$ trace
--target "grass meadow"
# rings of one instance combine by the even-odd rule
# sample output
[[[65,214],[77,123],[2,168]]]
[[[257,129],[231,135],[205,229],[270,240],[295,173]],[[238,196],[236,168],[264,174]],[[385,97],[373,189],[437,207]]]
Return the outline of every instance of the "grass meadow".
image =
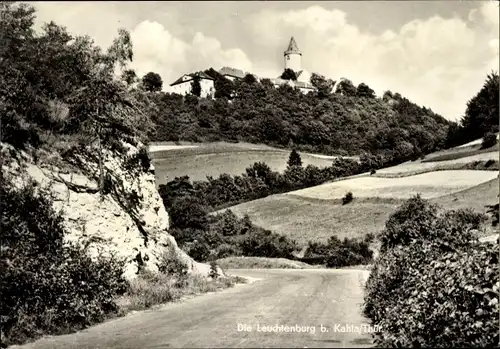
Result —
[[[290,151],[274,148],[268,146],[243,143],[220,143],[205,144],[182,144],[178,145],[172,144],[152,145],[150,153],[155,166],[157,184],[163,184],[177,177],[187,175],[193,180],[205,180],[207,176],[217,177],[221,174],[239,175],[256,162],[265,162],[272,170],[283,172],[286,168]],[[301,156],[304,167],[310,164],[320,167],[330,166],[334,158],[330,156],[302,153]]]
[[[424,159],[380,170],[372,176],[367,173],[285,194],[275,195],[230,207],[235,214],[242,217],[247,213],[254,224],[292,238],[304,246],[309,241],[323,241],[333,235],[344,237],[361,237],[368,233],[376,233],[380,231],[391,214],[404,200],[417,193],[447,209],[471,208],[479,212],[486,212],[484,205],[497,202],[499,185],[498,178],[498,152],[493,149],[479,150],[481,144],[477,143],[431,154]],[[265,161],[273,170],[284,171],[290,152],[266,146],[243,143],[221,143],[204,144],[182,143],[178,144],[160,144],[165,150],[158,151],[159,147],[152,154],[155,164],[157,176],[168,176],[168,180],[187,174],[193,179],[204,179],[208,175],[217,176],[222,173],[240,174],[256,161]],[[261,267],[266,268],[281,262],[249,259],[231,259],[220,263],[226,263],[229,268]],[[333,157],[301,153],[304,165],[329,166]],[[354,194],[354,201],[342,206],[342,198],[349,190]]]

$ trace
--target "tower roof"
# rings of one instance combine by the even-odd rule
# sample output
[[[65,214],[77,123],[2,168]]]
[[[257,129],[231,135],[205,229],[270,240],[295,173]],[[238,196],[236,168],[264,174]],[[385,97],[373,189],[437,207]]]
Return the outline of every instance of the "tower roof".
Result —
[[[301,54],[300,50],[299,50],[297,45],[293,36],[292,36],[289,43],[287,50],[286,49],[285,54],[294,53]]]

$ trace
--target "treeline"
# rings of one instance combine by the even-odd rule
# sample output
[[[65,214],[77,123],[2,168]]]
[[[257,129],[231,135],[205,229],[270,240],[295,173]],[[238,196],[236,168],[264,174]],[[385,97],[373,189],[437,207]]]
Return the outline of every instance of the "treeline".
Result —
[[[272,146],[333,155],[358,154],[364,152],[375,154],[395,151],[406,156],[419,156],[446,147],[446,137],[450,123],[430,109],[416,105],[399,94],[388,91],[380,98],[375,97],[368,86],[362,84],[357,88],[347,80],[341,82],[335,93],[311,92],[306,95],[287,85],[276,88],[267,80],[244,79],[233,82],[216,75],[215,88],[230,89],[228,93],[215,93],[218,98],[208,99],[165,93],[154,93],[149,96],[155,103],[159,111],[153,118],[155,129],[150,135],[153,141],[184,141],[201,142],[224,141],[241,141],[267,144]],[[218,74],[212,69],[209,74]]]
[[[194,259],[201,262],[213,261],[217,259],[235,256],[282,258],[304,261],[310,264],[318,264],[330,267],[340,267],[352,265],[366,264],[372,261],[372,252],[369,248],[370,237],[360,241],[356,239],[345,239],[341,241],[334,236],[325,244],[309,242],[305,257],[301,259],[295,255],[302,249],[294,240],[254,225],[247,215],[239,219],[230,209],[214,215],[209,215],[209,209],[188,191],[182,191],[171,203],[167,208],[170,218],[170,232],[175,238],[179,246],[189,254]]]
[[[287,168],[283,174],[271,171],[265,163],[256,163],[247,169],[245,174],[238,176],[222,175],[217,179],[208,178],[208,180],[191,183],[188,176],[177,178],[165,185],[161,185],[159,191],[170,217],[170,233],[175,237],[177,242],[190,256],[199,261],[205,261],[232,256],[249,256],[297,259],[294,254],[303,248],[288,238],[253,225],[248,216],[240,219],[229,210],[213,215],[208,214],[212,211],[235,204],[242,201],[252,200],[272,194],[319,184],[330,179],[351,175],[377,166],[376,159],[366,156],[361,163],[350,159],[336,159],[331,167],[321,169],[314,166],[303,168],[299,153],[294,150],[290,155]],[[372,259],[372,253],[369,248],[370,239],[359,241],[355,239],[346,239],[341,241],[334,236],[326,244],[314,243],[309,244],[303,261],[312,264],[318,264],[334,267],[369,263]]]
[[[232,176],[228,174],[221,174],[218,178],[208,177],[206,181],[197,181],[191,182],[188,176],[178,177],[164,185],[159,185],[159,192],[166,207],[171,207],[175,199],[188,193],[193,196],[211,211],[215,211],[222,208],[272,195],[314,186],[333,180],[370,171],[373,174],[377,169],[396,164],[408,160],[403,154],[393,154],[379,155],[363,154],[359,161],[347,158],[338,158],[334,159],[331,166],[322,168],[312,165],[303,167],[300,155],[297,151],[292,150],[286,169],[283,173],[272,171],[268,165],[262,162],[258,162],[246,169],[246,173],[239,175]]]
[[[484,141],[483,147],[495,145],[491,133],[498,133],[499,129],[499,86],[500,78],[497,72],[491,72],[487,77],[480,91],[472,98],[467,103],[467,107],[464,115],[458,123],[454,122],[450,124],[448,131],[446,143],[451,147],[467,143],[480,138],[487,137]]]

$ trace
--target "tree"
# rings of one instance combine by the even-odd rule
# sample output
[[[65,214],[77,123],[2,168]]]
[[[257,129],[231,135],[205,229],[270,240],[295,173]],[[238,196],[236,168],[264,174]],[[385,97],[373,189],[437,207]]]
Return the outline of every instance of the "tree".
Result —
[[[301,167],[302,165],[302,161],[300,155],[296,150],[294,148],[290,154],[288,161],[288,167],[291,167],[296,166]]]
[[[132,69],[128,69],[123,72],[122,77],[123,81],[129,86],[133,85],[137,80],[137,76],[135,71]],[[161,86],[160,89],[161,91]]]
[[[318,75],[320,74],[313,73],[310,79],[311,84],[318,90],[318,95],[320,98],[324,98],[331,94],[332,90],[336,82],[330,79],[326,79],[323,75]]]
[[[274,88],[274,86],[271,80],[267,78],[265,78],[261,80],[261,85],[264,87],[268,89],[273,88]]]
[[[394,98],[393,93],[389,90],[385,90],[382,99],[385,102],[389,102]]]
[[[482,143],[482,147],[480,148],[484,149],[489,148],[497,144],[497,134],[491,132],[487,132],[483,138]]]
[[[250,74],[246,74],[244,78],[243,79],[244,82],[248,84],[252,84],[257,83],[257,81],[254,75]]]
[[[500,78],[497,72],[493,72],[488,75],[484,84],[480,91],[468,102],[465,114],[461,121],[461,124],[464,129],[464,132],[468,137],[467,141],[475,140],[482,137],[489,132],[498,132],[499,100],[499,84]]]
[[[375,92],[367,85],[363,83],[360,83],[357,88],[357,94],[359,97],[370,98],[375,98]]]
[[[341,79],[341,80],[338,85],[336,91],[337,94],[340,94],[344,96],[356,96],[357,92],[357,89],[350,80],[346,79]]]
[[[281,76],[281,79],[288,80],[296,81],[297,79],[296,73],[291,69],[290,68],[286,68],[288,69],[285,69]]]
[[[169,210],[172,228],[185,229],[189,228],[198,230],[207,231],[208,227],[208,213],[207,209],[200,201],[197,197],[185,195],[174,199]]]
[[[161,91],[163,83],[161,76],[158,74],[153,72],[149,72],[142,78],[142,82],[144,87],[146,91],[153,92],[157,92]]]
[[[193,96],[200,97],[202,92],[201,85],[200,83],[201,79],[198,75],[195,75],[191,83],[191,93]]]
[[[235,88],[233,82],[228,79],[212,68],[204,71],[206,74],[215,79],[214,85],[215,91],[214,98],[226,98],[231,99]]]

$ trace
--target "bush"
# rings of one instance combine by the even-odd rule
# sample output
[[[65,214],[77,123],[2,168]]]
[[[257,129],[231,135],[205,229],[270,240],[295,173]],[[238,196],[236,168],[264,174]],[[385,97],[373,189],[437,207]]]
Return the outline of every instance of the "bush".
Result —
[[[313,264],[322,264],[326,263],[326,266],[333,268],[357,265],[372,263],[373,253],[369,248],[369,241],[365,240],[361,241],[354,239],[345,238],[344,240],[340,240],[337,236],[331,236],[326,243],[310,242],[306,251],[304,259],[301,260]]]
[[[498,203],[494,205],[486,205],[487,211],[487,213],[491,216],[492,222],[492,226],[495,227],[499,224],[499,203]]]
[[[244,256],[284,258],[292,259],[294,251],[298,250],[298,247],[295,241],[290,240],[286,237],[275,234],[267,230],[257,228],[246,234],[244,239],[240,242],[240,247]]]
[[[490,133],[485,134],[482,140],[482,144],[481,148],[484,149],[489,148],[497,144],[497,135],[498,134],[489,132]]]
[[[464,210],[448,211],[442,215],[438,214],[439,206],[431,204],[417,195],[408,200],[402,205],[391,215],[386,223],[384,230],[380,234],[382,252],[399,245],[409,245],[417,240],[436,241],[440,241],[451,246],[465,246],[477,238],[474,231],[488,218],[484,215],[473,211],[469,209]]]
[[[218,266],[215,260],[214,260],[210,262],[210,271],[209,276],[214,279],[218,278],[219,277]]]
[[[382,255],[373,268],[367,283],[364,312],[374,325],[380,325],[384,332],[375,332],[377,345],[384,347],[495,347],[498,343],[498,256],[499,250],[498,245],[484,244],[453,252],[444,251],[441,246],[429,242],[407,246],[399,246]]]
[[[382,244],[381,253],[372,270],[366,285],[364,312],[374,325],[379,325],[384,331],[375,333],[377,343],[384,347],[486,347],[498,344],[498,245],[480,244],[474,232],[485,220],[485,216],[470,210],[447,211],[439,214],[439,208],[416,196],[404,203],[389,219],[381,236]]]
[[[353,196],[352,192],[348,192],[342,199],[342,204],[345,205],[353,201]]]
[[[490,160],[487,160],[484,166],[487,168],[488,168],[494,164],[495,164],[496,161],[492,159],[488,159]]]
[[[117,312],[116,296],[125,292],[126,282],[122,277],[124,262],[111,258],[99,258],[95,261],[91,260],[85,248],[79,245],[63,245],[63,238],[65,234],[62,215],[53,210],[49,191],[40,188],[33,182],[29,182],[20,189],[16,188],[8,177],[2,176],[0,189],[2,198],[1,215],[2,258],[0,265],[2,272],[0,276],[2,327],[2,340],[4,344],[16,343],[45,334],[58,334],[81,329],[103,320],[108,316]]]

